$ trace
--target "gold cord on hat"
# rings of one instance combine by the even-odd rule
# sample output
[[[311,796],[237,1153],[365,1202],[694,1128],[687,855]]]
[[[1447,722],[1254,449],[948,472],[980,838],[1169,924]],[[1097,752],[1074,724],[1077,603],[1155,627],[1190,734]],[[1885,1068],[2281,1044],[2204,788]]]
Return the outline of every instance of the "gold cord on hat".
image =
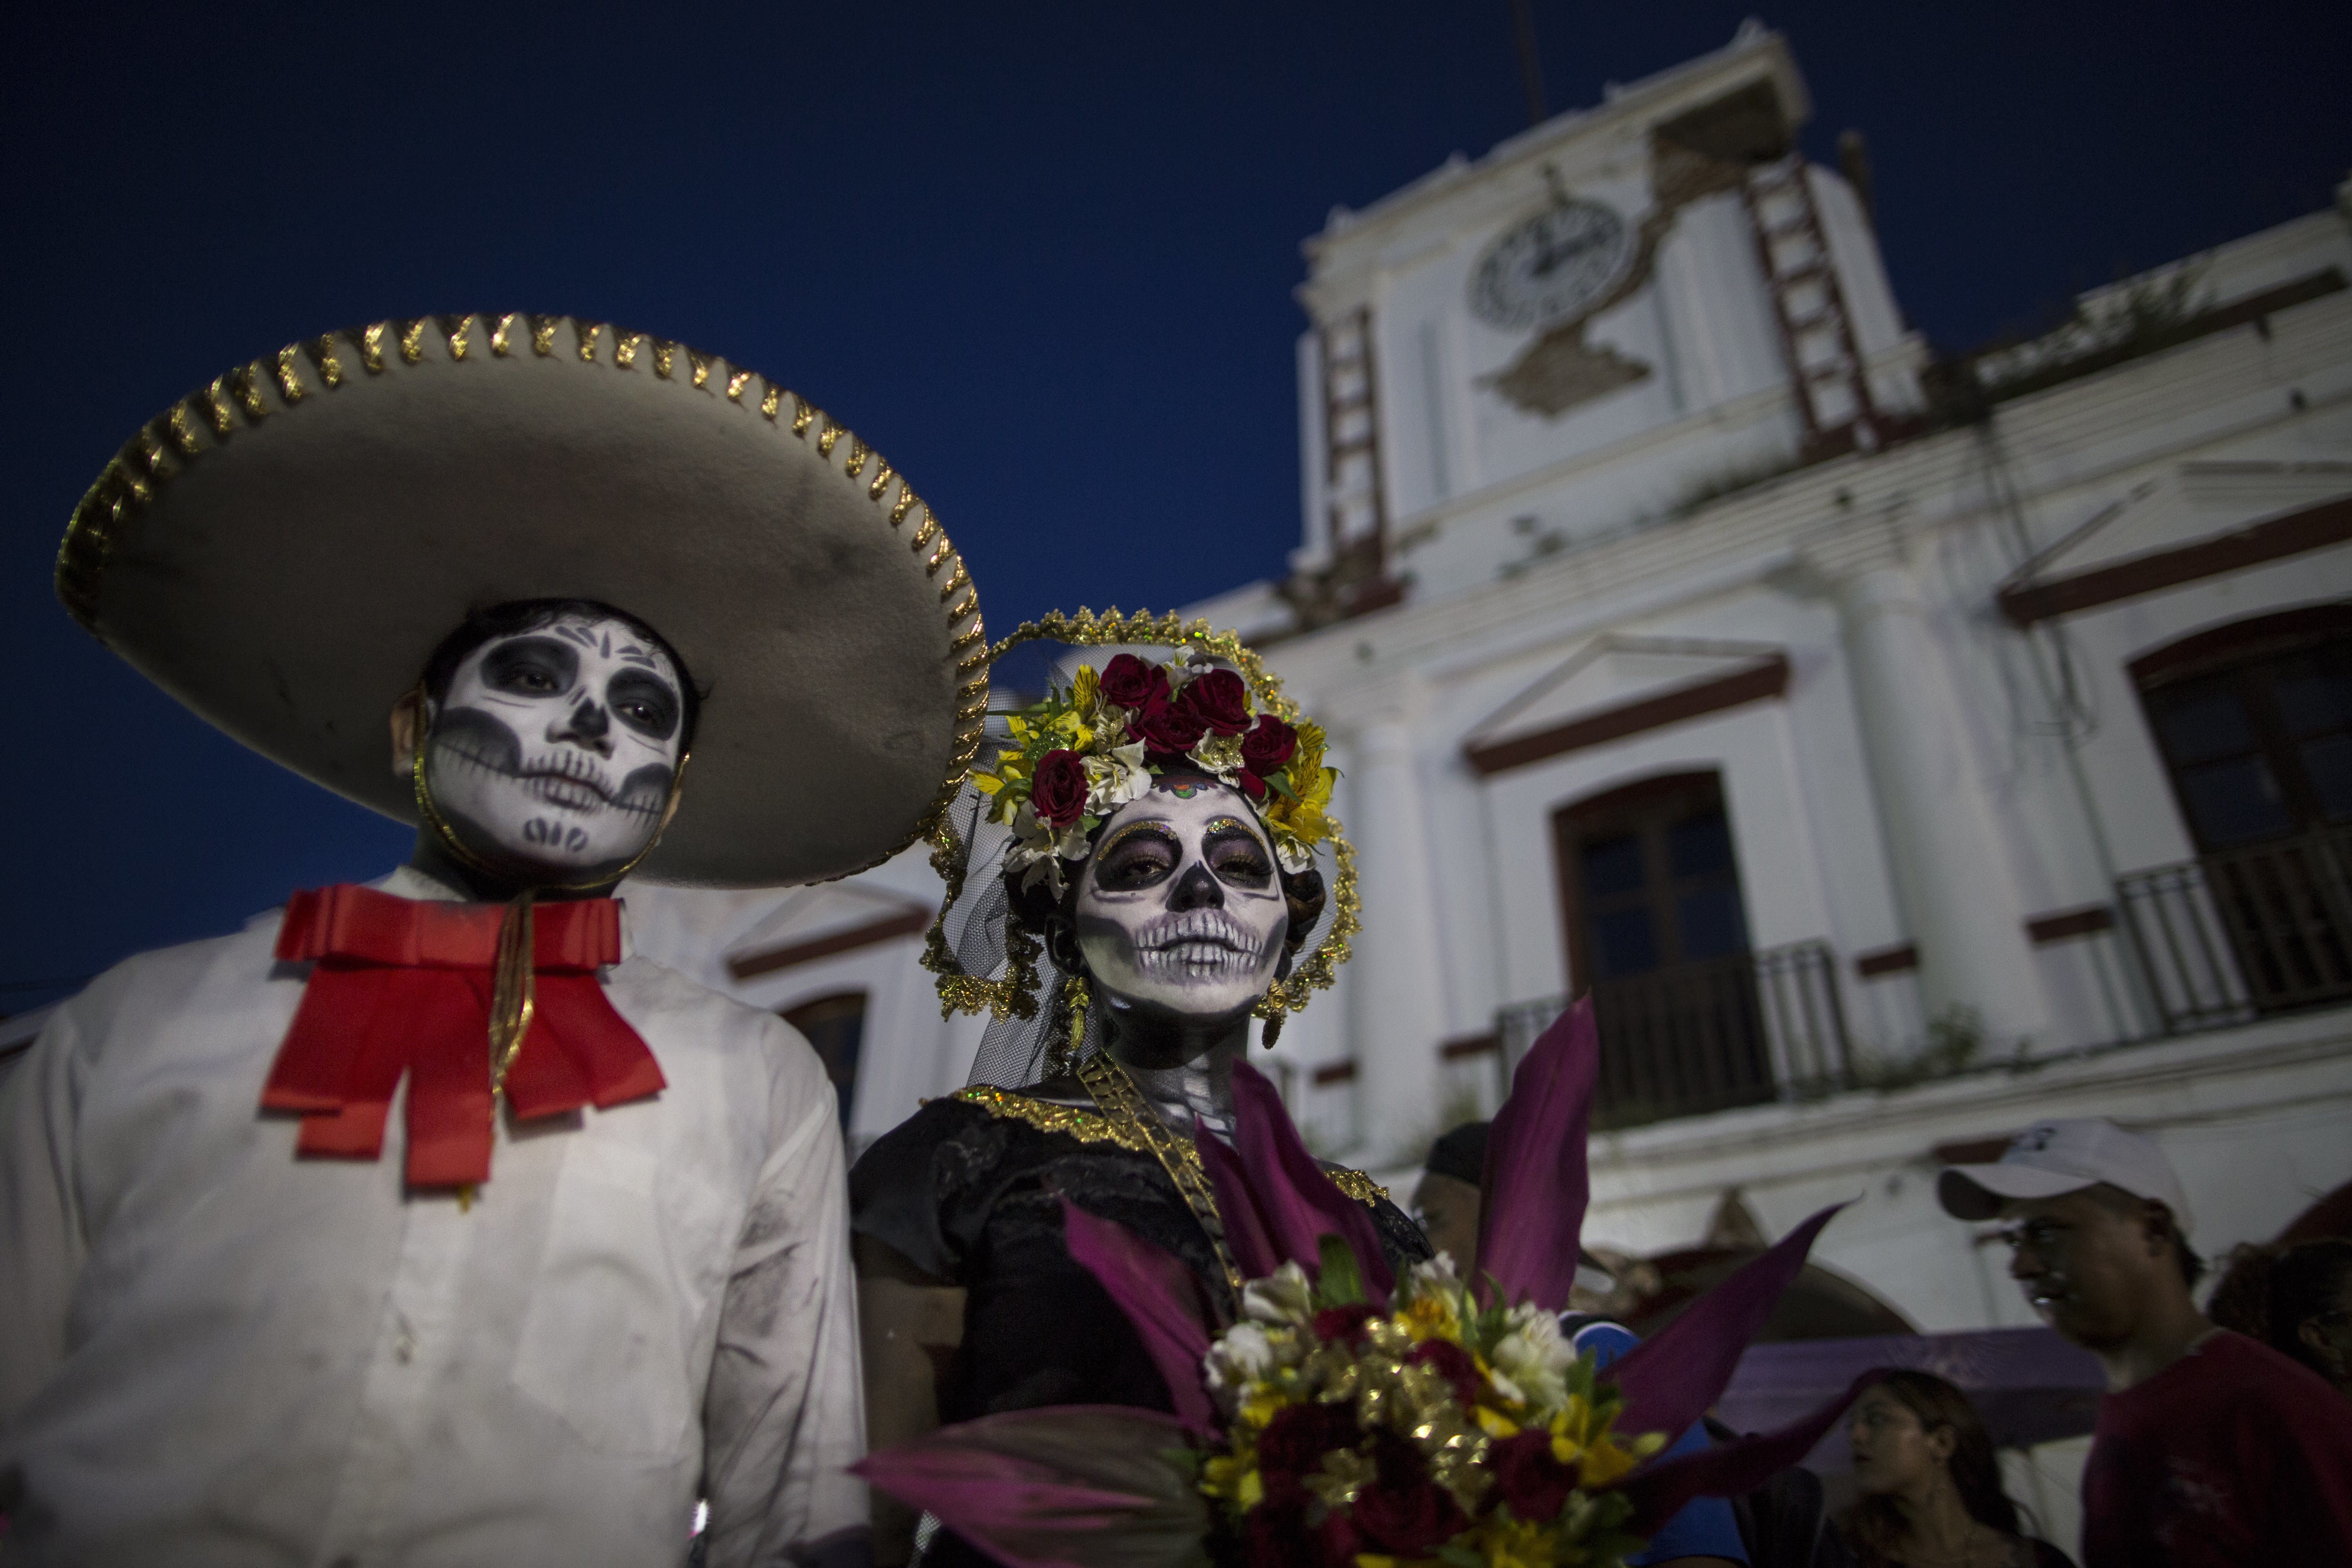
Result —
[[[493,1102],[503,1093],[503,1086],[527,1036],[535,1008],[535,955],[533,891],[526,888],[508,906],[501,921],[496,956],[488,1029]]]

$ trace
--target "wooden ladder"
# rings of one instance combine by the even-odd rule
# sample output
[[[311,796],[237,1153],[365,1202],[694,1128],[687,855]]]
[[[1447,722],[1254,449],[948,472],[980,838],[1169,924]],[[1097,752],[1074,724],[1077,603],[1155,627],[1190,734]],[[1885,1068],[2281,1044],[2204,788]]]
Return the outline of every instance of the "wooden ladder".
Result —
[[[1804,448],[1809,458],[1850,449],[1873,452],[1885,442],[1885,422],[1875,407],[1802,155],[1793,153],[1751,169],[1742,186],[1742,196],[1772,302],[1805,429]]]

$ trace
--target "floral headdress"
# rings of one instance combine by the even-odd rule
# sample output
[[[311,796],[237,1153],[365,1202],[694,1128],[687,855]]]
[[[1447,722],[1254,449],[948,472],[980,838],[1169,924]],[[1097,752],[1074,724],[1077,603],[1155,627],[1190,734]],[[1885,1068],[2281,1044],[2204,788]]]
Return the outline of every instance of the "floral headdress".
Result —
[[[1041,701],[1004,716],[1007,743],[970,775],[979,798],[971,829],[985,822],[1010,833],[1003,862],[1028,888],[1043,884],[1060,896],[1067,871],[1087,858],[1091,833],[1112,813],[1148,792],[1155,775],[1175,768],[1194,770],[1231,785],[1251,802],[1286,873],[1304,873],[1327,848],[1335,868],[1331,927],[1323,941],[1255,1009],[1270,1024],[1304,1006],[1313,990],[1328,986],[1358,926],[1353,852],[1329,806],[1338,771],[1325,764],[1326,732],[1302,717],[1257,656],[1231,631],[1216,631],[1204,620],[1082,610],[1074,617],[1057,612],[1021,626],[988,651],[991,664],[1024,642],[1051,641],[1079,647],[1168,647],[1175,656],[1161,663],[1120,651],[1099,668],[1082,662],[1067,686],[1052,686]],[[946,938],[949,912],[961,899],[973,846],[948,812],[932,829],[933,862],[948,884],[946,902],[929,936],[924,961],[939,976],[944,1012],[991,1013],[999,1020],[1035,1018],[1038,942],[1007,916],[1001,946],[983,942],[984,963],[961,963]]]
[[[1247,682],[1231,669],[1216,668],[1199,649],[1188,648],[1166,664],[1149,663],[1129,653],[1118,654],[1100,670],[1081,663],[1069,688],[1049,688],[1045,699],[1006,720],[1013,744],[989,767],[973,770],[972,784],[994,801],[993,819],[1012,826],[1017,837],[1007,867],[1062,891],[1061,861],[1086,858],[1089,835],[1108,815],[1148,792],[1154,775],[1185,764],[1240,790],[1256,805],[1285,869],[1296,875],[1311,867],[1315,847],[1336,831],[1328,811],[1337,770],[1324,765],[1325,732],[1310,721],[1293,724],[1275,711],[1259,711]]]

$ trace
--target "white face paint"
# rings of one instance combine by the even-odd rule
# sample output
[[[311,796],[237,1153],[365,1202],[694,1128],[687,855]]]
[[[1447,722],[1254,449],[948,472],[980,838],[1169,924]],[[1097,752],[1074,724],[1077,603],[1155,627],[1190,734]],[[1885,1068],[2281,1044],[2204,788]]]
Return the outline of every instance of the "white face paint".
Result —
[[[1244,798],[1226,786],[1194,776],[1159,779],[1148,794],[1120,808],[1105,828],[1082,874],[1075,906],[1077,944],[1100,995],[1202,1019],[1237,1016],[1264,997],[1276,975],[1289,918],[1269,840]]]
[[[680,675],[662,648],[618,617],[565,615],[540,628],[493,638],[464,658],[432,717],[426,752],[426,781],[435,805],[467,847],[493,865],[553,882],[577,883],[616,870],[642,852],[658,831],[678,764],[685,716]]]

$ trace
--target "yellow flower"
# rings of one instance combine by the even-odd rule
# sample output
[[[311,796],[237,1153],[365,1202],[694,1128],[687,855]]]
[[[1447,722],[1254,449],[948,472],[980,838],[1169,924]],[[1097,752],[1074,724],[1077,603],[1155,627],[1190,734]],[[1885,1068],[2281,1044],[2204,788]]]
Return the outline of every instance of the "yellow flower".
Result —
[[[1098,700],[1099,682],[1097,672],[1089,665],[1080,664],[1072,681],[1072,705],[1080,712],[1091,715],[1095,710]]]
[[[1504,1415],[1482,1404],[1474,1409],[1474,1414],[1481,1428],[1494,1438],[1505,1438],[1517,1435],[1521,1427]]]
[[[1461,1342],[1460,1324],[1451,1303],[1433,1296],[1422,1296],[1408,1303],[1400,1316],[1417,1342],[1432,1339],[1442,1339],[1457,1344]]]
[[[1254,1507],[1265,1498],[1263,1479],[1252,1458],[1233,1455],[1218,1455],[1209,1458],[1203,1467],[1202,1489],[1210,1495],[1229,1500],[1243,1511]]]
[[[1611,1437],[1603,1436],[1584,1450],[1580,1469],[1580,1483],[1587,1489],[1604,1488],[1632,1470],[1640,1461],[1636,1457],[1619,1447]],[[1554,1447],[1556,1451],[1559,1444],[1556,1438]]]
[[[1303,721],[1297,727],[1297,745],[1285,771],[1296,800],[1274,795],[1268,800],[1265,815],[1267,822],[1309,848],[1332,835],[1333,829],[1328,813],[1338,772],[1322,764],[1327,742],[1324,731],[1311,721]]]
[[[1491,1514],[1479,1519],[1472,1533],[1474,1549],[1486,1568],[1550,1568],[1561,1562],[1559,1531],[1551,1524],[1507,1520]]]
[[[1253,1430],[1261,1430],[1269,1424],[1277,1413],[1294,1402],[1272,1384],[1261,1382],[1253,1385],[1244,1395],[1238,1413],[1242,1420]]]

